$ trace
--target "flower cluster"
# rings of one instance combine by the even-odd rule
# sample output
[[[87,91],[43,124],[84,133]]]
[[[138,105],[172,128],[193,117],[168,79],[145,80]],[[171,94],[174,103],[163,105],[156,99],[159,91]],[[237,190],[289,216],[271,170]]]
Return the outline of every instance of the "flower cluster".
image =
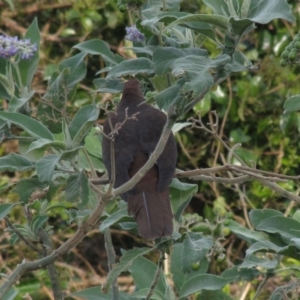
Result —
[[[31,59],[34,55],[37,50],[37,46],[36,43],[32,44],[31,45],[30,39],[18,39],[18,37],[12,37],[0,35],[0,58],[8,59],[18,54],[20,54],[21,58],[24,59]]]
[[[134,25],[130,27],[126,27],[126,31],[127,35],[125,36],[125,40],[126,39],[133,42],[142,42],[145,38],[144,34],[139,31],[136,27],[136,25]]]

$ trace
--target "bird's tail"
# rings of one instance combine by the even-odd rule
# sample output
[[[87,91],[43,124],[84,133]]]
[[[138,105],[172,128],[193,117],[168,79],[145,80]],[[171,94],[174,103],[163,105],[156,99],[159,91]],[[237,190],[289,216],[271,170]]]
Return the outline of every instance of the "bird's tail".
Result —
[[[137,223],[138,227],[139,234],[146,239],[154,239],[166,236],[172,235],[173,229],[173,215],[170,203],[169,196],[169,189],[164,190],[166,191],[161,192],[153,191],[154,192],[145,191],[137,192],[139,193],[129,195],[128,200],[128,211],[129,215],[133,215]]]

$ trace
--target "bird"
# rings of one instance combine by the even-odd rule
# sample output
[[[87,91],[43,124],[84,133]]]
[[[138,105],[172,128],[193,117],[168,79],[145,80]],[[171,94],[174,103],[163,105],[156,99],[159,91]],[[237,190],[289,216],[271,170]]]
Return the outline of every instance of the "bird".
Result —
[[[114,152],[115,176],[115,188],[119,187],[128,181],[139,171],[148,160],[150,155],[154,151],[162,133],[165,124],[167,120],[166,114],[150,105],[146,103],[145,99],[140,88],[140,82],[136,79],[129,79],[124,85],[122,96],[115,112],[108,114],[103,126],[102,153],[103,161],[108,173],[110,180],[112,175],[111,164],[112,161],[111,156]],[[169,186],[175,173],[177,158],[177,148],[175,139],[173,134],[171,133],[168,138],[167,142],[163,151],[153,166],[137,184],[129,191],[121,195],[121,198],[128,203],[128,214],[133,215],[137,224],[139,235],[148,240],[153,240],[158,238],[171,236],[173,232],[173,214],[170,202]],[[114,142],[111,143],[112,130],[117,127],[113,136]],[[112,152],[111,144],[114,148]]]

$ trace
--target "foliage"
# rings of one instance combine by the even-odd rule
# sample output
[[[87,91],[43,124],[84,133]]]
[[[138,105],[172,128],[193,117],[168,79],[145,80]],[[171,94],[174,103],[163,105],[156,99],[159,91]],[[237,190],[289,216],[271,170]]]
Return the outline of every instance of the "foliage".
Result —
[[[2,143],[17,141],[17,151],[3,155],[0,159],[1,172],[17,172],[22,175],[13,184],[3,176],[0,188],[4,195],[12,192],[18,195],[17,200],[0,203],[0,217],[6,221],[12,245],[24,242],[31,252],[33,270],[40,269],[42,263],[54,267],[53,261],[47,260],[56,253],[64,254],[79,243],[89,229],[101,220],[100,231],[104,233],[109,258],[110,227],[125,230],[133,235],[137,233],[135,221],[127,213],[126,202],[114,201],[104,185],[94,185],[99,173],[104,173],[101,150],[101,126],[95,124],[104,105],[97,104],[95,91],[80,102],[82,84],[90,83],[89,65],[97,58],[101,60],[100,77],[93,80],[96,92],[118,94],[123,88],[122,80],[134,75],[144,83],[146,99],[172,114],[172,119],[181,151],[178,167],[185,170],[197,167],[225,167],[219,172],[229,172],[232,179],[239,179],[243,175],[247,181],[230,183],[236,194],[227,186],[218,185],[214,170],[201,174],[177,175],[181,177],[204,180],[200,184],[174,178],[170,190],[176,229],[170,239],[157,240],[152,247],[139,247],[122,252],[119,262],[108,263],[110,271],[103,286],[76,291],[71,295],[89,299],[110,299],[118,294],[115,288],[116,278],[125,272],[130,272],[137,290],[133,294],[119,293],[120,299],[183,299],[191,295],[200,299],[205,296],[233,299],[229,287],[240,283],[261,281],[259,287],[251,292],[251,296],[267,295],[263,288],[278,273],[282,280],[281,286],[267,296],[278,300],[285,292],[291,298],[298,288],[298,281],[285,281],[285,276],[299,273],[300,223],[299,212],[289,203],[297,198],[295,177],[282,177],[259,172],[259,168],[267,171],[292,175],[297,174],[297,143],[291,139],[299,130],[299,98],[294,87],[287,82],[296,78],[289,70],[280,69],[283,74],[274,78],[274,52],[267,53],[246,47],[252,37],[262,43],[259,29],[255,31],[255,24],[262,26],[270,22],[280,31],[274,38],[269,35],[266,39],[271,46],[278,44],[283,49],[287,33],[275,20],[296,21],[287,2],[280,0],[209,1],[203,0],[205,13],[189,13],[180,0],[129,1],[110,2],[105,11],[118,17],[126,10],[136,26],[126,30],[131,42],[122,55],[113,51],[105,39],[89,39],[73,46],[75,53],[70,57],[62,57],[52,73],[47,65],[48,85],[42,97],[38,97],[32,88],[39,64],[39,53],[30,60],[0,58],[0,94],[3,101],[3,109],[0,113],[0,127]],[[76,233],[59,248],[52,245],[51,236],[59,231],[59,226],[52,226],[50,219],[58,208],[59,214],[78,227]],[[100,22],[99,7],[81,12],[80,3],[65,12],[69,22],[79,22],[90,34],[94,29],[88,22]],[[12,275],[0,286],[0,295],[13,300],[19,292]],[[196,214],[184,213],[194,195],[207,200],[202,210],[203,218]],[[158,253],[169,253],[171,285],[167,274],[160,273],[162,256],[156,266],[150,258]],[[34,19],[24,35],[39,46],[41,38],[38,19]],[[280,81],[286,81],[289,87],[270,95],[267,91]],[[25,218],[19,222],[11,222],[14,211],[21,207],[25,210]],[[279,150],[277,164],[264,153]],[[211,122],[206,126],[201,119],[186,120],[197,113]],[[252,61],[263,55],[261,69],[257,71]],[[59,281],[48,266],[52,287]],[[72,28],[65,27],[62,36],[72,36]],[[297,55],[293,58],[288,53],[288,64],[297,64]],[[62,299],[62,294],[59,288],[54,299]],[[228,255],[227,248],[241,247]],[[292,96],[283,104],[286,113],[282,114],[282,104],[287,96]],[[238,150],[236,144],[242,142],[246,145]],[[297,48],[297,35],[291,45]],[[191,124],[195,125],[193,130],[185,128]],[[216,108],[219,115],[209,112]],[[209,144],[214,151],[209,152]],[[6,268],[2,273],[9,273]]]

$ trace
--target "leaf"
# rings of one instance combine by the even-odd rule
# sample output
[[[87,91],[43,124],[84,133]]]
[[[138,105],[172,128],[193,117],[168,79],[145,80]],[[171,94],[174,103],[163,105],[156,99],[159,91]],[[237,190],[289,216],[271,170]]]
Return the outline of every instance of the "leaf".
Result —
[[[214,14],[218,15],[229,16],[229,13],[227,3],[225,0],[203,0],[203,4],[204,3],[213,10]]]
[[[244,261],[241,265],[238,266],[241,268],[248,268],[246,269],[254,268],[258,267],[272,270],[272,269],[276,268],[279,263],[278,259],[276,258],[272,260],[270,260],[266,257],[262,258],[257,257],[253,255],[249,255],[248,257],[247,255]]]
[[[137,259],[136,258],[130,267],[129,270],[133,278],[135,284],[138,290],[145,289],[149,292],[149,288],[154,279],[157,268],[157,265],[152,262],[149,260],[143,257],[139,256]],[[155,287],[154,292],[155,290],[159,296],[160,294],[160,299],[164,300],[164,295],[166,290],[167,282],[165,277],[163,273],[161,273],[160,277],[156,286]]]
[[[93,156],[100,158],[102,158],[102,144],[101,146],[102,135],[100,135],[98,130],[96,128],[92,128],[87,136],[85,137],[84,142],[84,147],[86,148],[87,152]]]
[[[246,251],[246,256],[251,255],[257,252],[266,252],[281,253],[285,252],[289,247],[289,246],[280,247],[276,245],[269,241],[260,241],[251,245]]]
[[[240,238],[247,241],[248,243],[253,244],[253,243],[259,241],[264,240],[266,239],[262,233],[250,230],[247,228],[242,226],[238,223],[232,220],[230,220],[230,222],[227,227],[229,228],[231,232],[232,232]]]
[[[30,161],[24,157],[20,155],[15,153],[11,153],[11,154],[1,157],[0,158],[0,171],[22,171],[29,170],[34,168],[34,163]]]
[[[152,61],[146,58],[135,58],[137,59],[132,59],[123,61],[117,65],[112,68],[107,75],[107,78],[119,77],[129,75],[134,75],[142,73],[151,74],[155,73],[154,72],[154,65]]]
[[[20,72],[22,82],[28,89],[30,92],[32,80],[34,76],[38,66],[39,58],[40,33],[38,26],[38,22],[37,18],[34,18],[33,22],[31,24],[28,28],[25,34],[25,39],[30,39],[31,43],[36,43],[37,45],[37,50],[33,57],[30,59],[26,60],[24,59],[20,61],[18,65]]]
[[[204,275],[199,275],[192,278],[184,283],[181,290],[180,291],[180,299],[192,294],[198,292],[202,290],[219,290],[223,288],[228,282],[229,281],[221,277],[209,274],[202,274]]]
[[[110,65],[111,64],[117,64],[124,60],[123,59],[123,58],[118,55],[113,54],[112,50],[111,52],[107,43],[99,39],[93,39],[95,40],[90,40],[76,45],[73,47],[83,52],[88,53],[94,55],[101,55],[104,61]]]
[[[89,198],[89,191],[88,180],[83,170],[81,172],[75,175],[72,175],[68,178],[67,183],[65,190],[66,200],[72,203],[76,203],[76,202],[80,201],[81,207],[83,207],[87,205]]]
[[[86,56],[86,53],[80,53],[72,57],[66,59],[61,62],[58,66],[59,71],[61,72],[65,69],[70,69],[70,75],[69,75],[67,83],[69,88],[73,87],[74,86],[79,82],[85,78],[87,69],[84,60]]]
[[[167,30],[177,25],[181,25],[182,24],[188,25],[189,23],[193,24],[194,22],[199,23],[207,23],[216,26],[220,27],[222,29],[227,31],[229,23],[228,22],[228,18],[221,15],[214,15],[198,14],[194,14],[192,15],[184,16],[180,18],[168,25],[165,29],[166,30]]]
[[[189,203],[192,197],[198,190],[198,185],[196,184],[181,183],[178,179],[174,178],[171,183],[170,186],[170,199],[175,218],[176,221],[180,221],[182,213]]]
[[[113,266],[112,270],[109,273],[106,279],[106,281],[102,288],[102,292],[107,292],[109,288],[112,283],[121,273],[122,272],[127,271],[134,261],[135,259],[148,253],[154,249],[150,248],[137,248],[139,249],[134,249],[126,251],[121,258],[119,263]]]
[[[17,98],[16,96],[12,96],[12,97],[9,102],[8,111],[11,112],[16,112],[25,104],[30,101],[32,97],[33,97],[35,92],[33,91],[32,91],[28,93],[27,97],[23,98]]]
[[[27,131],[29,135],[36,138],[42,138],[50,140],[54,140],[52,133],[42,124],[38,121],[22,114],[12,112],[8,112],[0,111],[0,118],[4,120],[8,121],[22,128]]]
[[[19,291],[12,287],[12,288],[9,289],[7,293],[6,293],[2,299],[3,300],[11,300],[15,299],[15,298],[19,293]]]
[[[197,263],[201,261],[206,255],[211,248],[213,244],[212,238],[210,237],[202,237],[200,234],[196,233],[187,233],[185,238],[183,242],[183,246],[182,250],[181,259],[182,271],[185,273],[190,272],[194,263]]]
[[[256,226],[256,229],[270,233],[278,233],[287,244],[291,244],[291,239],[296,238],[298,238],[300,233],[300,223],[294,219],[282,216],[274,216],[260,222],[258,226]]]
[[[46,185],[48,184],[42,183],[36,178],[24,178],[26,179],[22,179],[16,183],[16,185],[13,190],[13,192],[18,194],[20,198],[20,201],[26,204],[28,203],[32,194],[37,190],[41,190],[48,186]]]
[[[240,268],[240,266],[238,265],[226,270],[220,276],[227,280],[230,280],[230,282],[247,281],[251,281],[258,276],[260,272],[256,269],[250,269]]]
[[[111,291],[110,290],[107,294],[103,294],[101,290],[101,286],[96,286],[94,287],[88,288],[84,290],[80,291],[70,294],[70,296],[74,296],[79,297],[82,299],[89,300],[109,300],[113,299],[113,295]],[[128,295],[123,292],[119,291],[120,300],[140,300],[136,298],[134,298],[130,295]]]
[[[98,79],[93,80],[94,85],[96,86],[97,92],[106,93],[111,93],[111,94],[123,92],[124,84],[122,80],[117,78],[118,79],[112,79],[100,78]]]
[[[172,128],[172,131],[174,135],[175,133],[180,131],[182,129],[188,126],[192,125],[192,123],[190,122],[184,122],[180,123],[175,123]]]
[[[0,204],[0,220],[1,220],[7,215],[8,215],[11,210],[16,204],[4,203],[5,204]]]
[[[99,109],[94,104],[90,104],[83,107],[78,111],[71,122],[69,126],[69,129],[70,135],[73,141],[73,146],[74,148],[79,146],[83,140],[85,136],[86,136],[96,120],[98,119],[99,113]]]
[[[131,295],[138,298],[139,299],[145,299],[149,292],[149,287],[147,288],[140,289],[132,294]],[[170,298],[165,298],[161,293],[156,290],[154,290],[152,295],[151,296],[151,300],[163,300],[167,299],[170,300]]]
[[[38,177],[41,182],[50,182],[52,179],[53,174],[55,166],[59,161],[61,157],[60,155],[51,154],[44,157],[43,157],[36,162],[36,169]]]
[[[170,269],[175,286],[178,292],[181,288],[184,283],[191,278],[201,274],[205,274],[207,272],[208,268],[208,262],[206,258],[204,258],[201,262],[197,264],[197,268],[192,268],[190,272],[188,273],[183,273],[182,268],[181,260],[182,258],[183,244],[182,243],[178,244],[175,244],[172,248]]]
[[[214,82],[213,78],[211,74],[210,70],[224,66],[231,61],[231,57],[225,54],[224,54],[214,59],[210,59],[206,57],[193,55],[189,55],[185,57],[177,59],[174,63],[172,73],[175,77],[179,77],[186,76],[186,82],[181,90],[184,92],[192,92],[192,96],[195,96],[199,94],[209,90],[213,86]]]
[[[29,147],[26,153],[28,153],[32,151],[37,149],[41,149],[45,150],[46,148],[51,147],[58,149],[66,150],[66,144],[62,142],[54,141],[46,139],[38,139],[38,140],[33,142]]]
[[[278,216],[283,216],[283,214],[277,210],[271,209],[254,209],[250,211],[249,216],[251,222],[255,229],[258,225],[259,227],[260,222],[271,217]]]
[[[185,82],[185,80],[183,79],[179,79],[175,84],[159,93],[156,97],[156,101],[159,107],[167,111],[169,107],[173,105],[179,104],[183,102],[184,102],[184,96],[181,90]]]
[[[32,229],[33,233],[37,234],[39,229],[43,226],[48,219],[48,216],[44,215],[41,216],[39,215],[35,216],[34,216],[30,223],[31,231]]]
[[[208,54],[206,50],[194,48],[180,49],[179,49],[172,47],[166,47],[164,48],[159,48],[154,52],[153,57],[153,62],[155,66],[156,74],[157,75],[161,75],[166,73],[172,69],[173,69],[174,63],[174,62],[180,58],[190,55],[208,56]]]
[[[283,106],[285,110],[284,113],[292,112],[300,110],[300,95],[296,95],[289,98],[285,101],[284,106]]]
[[[274,19],[279,18],[284,19],[290,22],[295,22],[295,18],[292,13],[289,5],[286,0],[252,0],[249,11],[248,18],[253,22],[262,24],[266,24]]]
[[[108,228],[114,224],[118,222],[124,217],[128,217],[127,209],[122,209],[115,212],[106,218],[101,224],[99,228],[99,229],[102,233]]]

